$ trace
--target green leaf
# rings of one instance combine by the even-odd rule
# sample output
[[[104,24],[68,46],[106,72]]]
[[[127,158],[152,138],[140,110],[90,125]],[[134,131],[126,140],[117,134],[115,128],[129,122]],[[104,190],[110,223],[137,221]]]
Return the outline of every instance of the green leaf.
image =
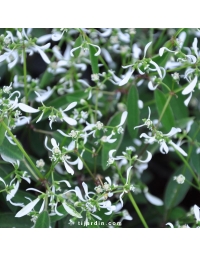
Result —
[[[128,95],[127,104],[128,115],[127,120],[127,125],[129,133],[133,139],[137,137],[138,129],[134,129],[135,126],[139,125],[139,113],[138,100],[139,100],[137,87],[135,86],[131,86],[133,87],[130,87]]]
[[[5,133],[6,129],[5,128],[2,124],[2,122],[0,122],[0,147],[3,142],[5,137]],[[8,119],[6,118],[3,120],[6,125],[7,125]]]
[[[23,155],[19,148],[15,145],[11,144],[7,139],[5,139],[2,144],[0,148],[0,152],[1,156],[2,154],[6,156],[7,157],[8,157],[13,160],[21,160],[23,159]]]
[[[97,51],[95,47],[91,45],[89,45],[90,58],[92,70],[93,74],[97,74],[99,73],[98,60],[98,56],[93,56],[95,55]]]
[[[165,130],[168,132],[172,129],[171,128],[175,126],[175,123],[173,113],[171,108],[169,104],[168,105],[162,117],[161,122]],[[155,93],[155,99],[157,110],[160,116],[164,108],[165,104],[167,100],[165,96],[160,90],[156,90]]]
[[[80,35],[76,40],[73,47],[74,48],[81,46],[82,42],[82,38]],[[79,48],[73,52],[74,57],[76,57],[76,59],[79,55],[81,51],[81,48]]]
[[[181,174],[185,176],[186,179],[190,182],[192,179],[192,175],[190,171],[186,168],[183,166],[182,166],[176,170],[174,174],[170,178],[165,191],[164,200],[164,204],[166,209],[168,210],[178,205],[184,198],[188,191],[190,187],[190,183],[189,185],[186,181],[182,184],[178,184],[173,178]]]
[[[43,87],[49,86],[49,84],[53,81],[54,77],[54,74],[50,73],[47,71],[45,71],[42,76],[40,80],[40,88],[45,88]]]
[[[179,207],[175,207],[177,208],[172,209],[169,214],[168,217],[169,220],[170,218],[170,221],[177,221],[179,219],[184,217],[185,215],[186,217],[186,212],[183,208]]]
[[[117,133],[111,138],[115,139],[114,138],[118,139],[113,143],[111,143],[105,142],[102,148],[102,164],[103,170],[106,170],[108,168],[107,163],[109,156],[109,154],[108,154],[110,150],[115,149],[117,150],[119,147],[121,143],[123,136],[123,134],[119,134]],[[122,114],[122,112],[119,112],[112,116],[107,125],[108,126],[113,126],[113,127],[117,126],[120,122]],[[107,136],[111,134],[112,130],[111,128],[108,128],[106,133],[104,134]]]
[[[43,211],[43,212],[39,214],[38,218],[35,225],[35,228],[49,228],[50,224],[50,221],[49,216],[47,211]]]
[[[30,220],[30,217],[26,216],[25,216],[21,218],[15,218],[15,214],[13,213],[7,212],[3,212],[5,213],[0,213],[0,228],[29,228],[34,225],[33,224]]]
[[[200,174],[200,158],[199,154],[196,154],[196,150],[197,148],[193,146],[193,147],[190,160],[190,164],[194,169],[199,176]],[[200,141],[200,130],[199,125],[195,122],[192,126],[190,132],[189,131],[189,136],[195,141]]]

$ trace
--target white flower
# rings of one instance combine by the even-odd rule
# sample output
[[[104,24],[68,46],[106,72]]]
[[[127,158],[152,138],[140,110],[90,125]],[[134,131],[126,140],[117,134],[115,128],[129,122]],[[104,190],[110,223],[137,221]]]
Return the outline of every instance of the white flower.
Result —
[[[179,175],[174,177],[173,179],[177,181],[178,184],[183,184],[185,180],[185,177],[181,174]]]
[[[96,45],[86,42],[87,45],[90,45],[95,47],[96,49],[97,47],[97,52],[93,55],[95,56],[99,56],[101,52],[101,50],[99,46],[97,45]],[[70,54],[73,58],[74,56],[73,52],[80,48],[83,48],[84,47],[83,44],[82,45],[74,48],[70,51]]]

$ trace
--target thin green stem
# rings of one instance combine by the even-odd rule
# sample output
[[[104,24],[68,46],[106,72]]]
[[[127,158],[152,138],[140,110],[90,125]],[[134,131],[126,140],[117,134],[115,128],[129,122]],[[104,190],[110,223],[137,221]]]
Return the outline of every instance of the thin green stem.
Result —
[[[172,95],[169,95],[169,96],[165,104],[160,116],[158,122],[157,127],[160,122],[165,112],[170,101],[172,97]]]
[[[95,178],[88,166],[82,157],[79,153],[78,151],[76,152],[79,158],[80,158],[84,165],[86,169],[94,180],[95,180]]]
[[[26,57],[25,44],[23,44],[23,68],[24,82],[24,86],[25,102],[27,105],[28,101],[28,92],[27,88],[28,90],[27,85],[27,72]]]
[[[144,218],[137,205],[131,193],[129,191],[128,196],[132,204],[140,219],[142,223],[145,228],[148,228],[148,226]]]
[[[29,170],[34,177],[38,180],[40,177],[42,180],[43,176],[42,175],[35,165],[31,159],[25,151],[22,146],[12,133],[8,127],[4,122],[3,120],[2,123],[2,124],[7,131],[10,136],[11,136],[13,140],[17,145],[18,147],[25,157],[34,170],[36,172],[34,173],[30,168]]]
[[[131,193],[129,191],[128,195],[131,202],[141,221],[145,228],[148,228],[148,226],[143,216],[136,203]],[[125,180],[122,175],[116,163],[115,162],[115,166],[117,170],[122,182],[124,183],[122,184],[125,184]]]
[[[176,38],[184,29],[185,28],[180,28],[176,33],[174,36]]]

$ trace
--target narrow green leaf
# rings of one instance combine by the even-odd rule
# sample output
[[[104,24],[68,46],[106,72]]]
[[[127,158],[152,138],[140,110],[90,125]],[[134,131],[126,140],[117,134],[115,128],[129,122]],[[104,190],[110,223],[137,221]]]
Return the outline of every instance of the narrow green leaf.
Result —
[[[49,84],[53,81],[54,77],[54,74],[50,73],[47,71],[45,71],[42,76],[40,80],[40,88],[45,88],[43,87],[49,86]]]
[[[194,169],[199,176],[200,174],[200,155],[196,153],[197,148],[194,145],[192,151],[190,161],[190,163],[192,167],[193,169],[194,167]],[[200,142],[198,141],[200,141],[200,134],[199,127],[198,123],[195,122],[192,126],[190,132],[189,131],[189,135],[192,139],[193,138],[195,139],[192,140]],[[194,136],[196,133],[196,137],[194,138]]]
[[[106,170],[108,168],[107,163],[109,156],[109,154],[108,154],[110,150],[115,149],[117,150],[119,147],[121,143],[123,136],[123,134],[119,134],[117,133],[111,138],[115,139],[114,138],[118,139],[113,143],[107,143],[109,142],[104,143],[104,144],[102,148],[102,164],[103,170]],[[112,116],[107,125],[115,127],[116,126],[120,123],[122,112],[119,112]],[[107,136],[111,134],[112,130],[113,129],[108,128],[106,133],[104,134]]]
[[[171,108],[169,104],[168,105],[165,110],[164,115],[162,117],[161,122],[165,130],[169,132],[171,129],[171,128],[175,126],[175,123],[173,113]],[[160,90],[156,90],[155,93],[155,100],[157,109],[159,116],[161,115],[164,108],[167,100],[165,96]]]
[[[127,125],[129,133],[133,139],[137,137],[138,129],[134,129],[135,126],[139,125],[139,113],[138,100],[139,100],[137,87],[135,86],[131,86],[133,87],[130,87],[128,95],[127,104],[128,115],[127,120]]]
[[[0,146],[1,146],[3,142],[5,137],[5,133],[6,129],[5,128],[0,121]],[[8,122],[7,120],[9,119],[4,118],[6,119],[3,120],[6,125],[7,125],[7,121]]]
[[[181,167],[177,169],[170,179],[167,185],[165,192],[164,199],[164,203],[165,207],[167,210],[172,208],[178,205],[184,198],[188,191],[190,187],[190,183],[189,185],[186,181],[182,184],[178,184],[174,179],[173,180],[174,176],[177,176],[181,174],[185,176],[186,179],[190,182],[192,179],[192,175],[190,171],[186,168],[183,166],[181,166]]]
[[[50,224],[50,221],[49,216],[47,211],[43,211],[43,212],[39,214],[38,218],[35,225],[35,228],[49,228]]]
[[[93,56],[95,55],[97,50],[96,49],[94,46],[90,45],[89,46],[90,58],[92,70],[93,74],[97,74],[99,73],[98,60],[98,56]]]
[[[14,145],[10,143],[7,139],[5,139],[2,144],[0,148],[0,152],[1,156],[2,154],[11,159],[16,160],[21,160],[23,159],[23,155],[22,153],[17,146],[18,145]]]
[[[80,35],[75,41],[73,48],[75,48],[81,46],[82,42],[82,38]],[[73,52],[74,57],[77,58],[79,56],[81,49],[82,48],[79,48]]]

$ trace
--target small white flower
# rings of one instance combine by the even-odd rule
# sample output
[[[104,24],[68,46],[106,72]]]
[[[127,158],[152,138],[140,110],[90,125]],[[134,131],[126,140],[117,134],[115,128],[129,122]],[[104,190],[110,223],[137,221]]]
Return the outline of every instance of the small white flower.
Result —
[[[185,177],[181,174],[179,175],[174,177],[173,179],[177,181],[178,184],[183,184],[185,180]]]
[[[91,80],[94,81],[99,81],[99,75],[97,74],[92,74],[91,76]]]
[[[36,162],[36,167],[39,168],[43,168],[45,164],[44,160],[42,159],[38,160]]]

